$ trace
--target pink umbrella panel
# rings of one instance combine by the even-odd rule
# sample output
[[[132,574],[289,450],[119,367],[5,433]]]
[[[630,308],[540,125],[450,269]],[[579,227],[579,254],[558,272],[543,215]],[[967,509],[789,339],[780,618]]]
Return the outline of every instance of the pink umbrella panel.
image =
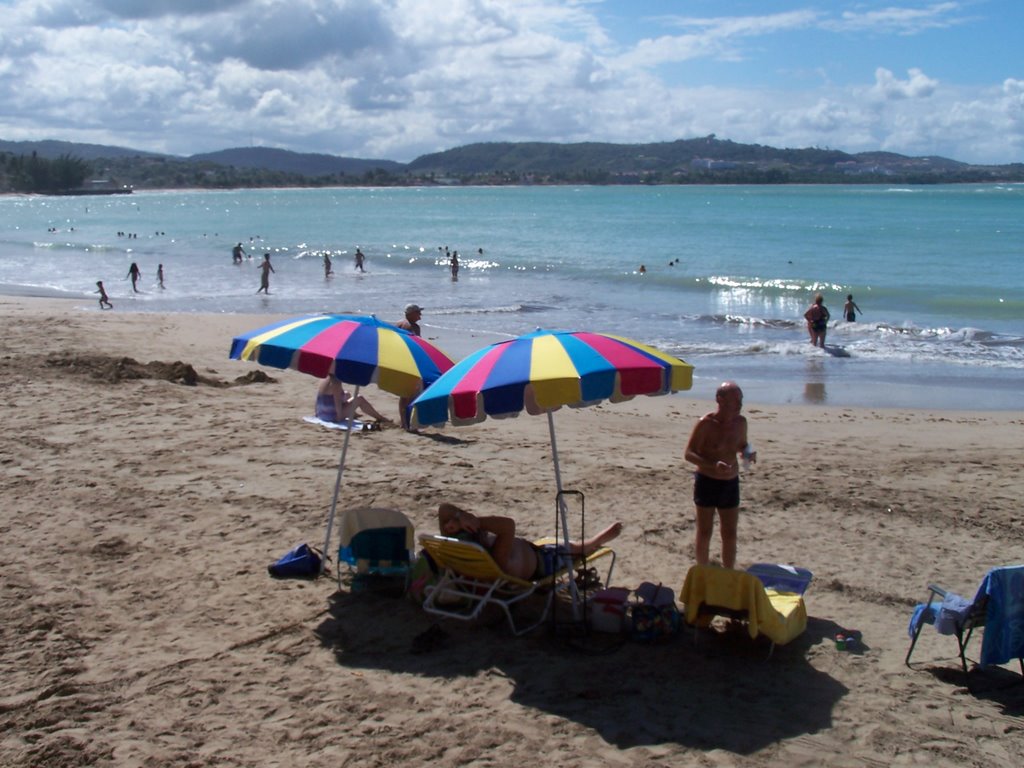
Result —
[[[534,332],[481,349],[456,364],[413,401],[411,417],[413,425],[439,425],[449,421],[455,425],[478,423],[489,417],[499,418],[516,416],[524,410],[531,414],[547,413],[558,503],[558,513],[566,545],[569,539],[553,414],[560,406],[581,407],[605,401],[620,402],[638,395],[660,395],[691,388],[693,366],[647,345],[618,336],[598,333],[538,330]],[[574,582],[569,581],[575,611],[578,607],[578,597]]]
[[[539,330],[510,340],[499,342],[475,352],[452,367],[412,403],[412,421],[418,425],[437,425],[449,421],[456,425],[475,423],[490,417],[514,416],[524,410],[532,414],[548,412],[563,406],[580,407],[605,401],[620,402],[638,395],[657,395],[689,389],[692,385],[692,365],[649,346],[621,337],[598,333]]]
[[[447,355],[424,339],[372,316],[348,315],[315,315],[288,319],[238,336],[233,339],[229,357],[282,369],[291,368],[321,378],[332,376],[355,387],[353,397],[358,396],[360,387],[371,383],[402,398],[413,398],[455,364]],[[326,530],[324,552],[329,552],[331,536],[351,432],[351,428],[345,432]]]

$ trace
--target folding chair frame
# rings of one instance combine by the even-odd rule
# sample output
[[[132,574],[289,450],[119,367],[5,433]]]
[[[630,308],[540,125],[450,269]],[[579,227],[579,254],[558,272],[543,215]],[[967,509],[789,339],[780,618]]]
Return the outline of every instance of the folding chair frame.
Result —
[[[541,625],[549,615],[556,591],[567,586],[566,575],[571,576],[571,572],[560,571],[539,581],[527,581],[503,573],[486,549],[478,544],[439,536],[420,536],[421,543],[442,570],[439,582],[425,589],[426,597],[423,606],[424,610],[435,615],[467,621],[478,619],[488,605],[500,606],[514,636],[523,635]],[[543,596],[544,604],[539,619],[525,626],[518,625],[513,614],[513,608],[534,595]],[[453,546],[473,555],[475,565],[486,566],[485,572],[474,575],[459,572],[456,566],[446,560],[444,548]],[[587,557],[588,564],[597,558],[612,555],[609,574],[615,563],[615,552],[608,548],[603,548]]]
[[[693,637],[695,649],[699,647],[699,637],[702,631],[709,631],[709,626],[703,626],[703,619],[708,619],[708,625],[710,625],[710,619],[717,616],[744,623],[749,623],[749,612],[744,609],[734,609],[720,606],[710,605],[702,601],[698,609],[697,616],[693,625]],[[768,641],[768,650],[764,660],[770,659],[775,649],[776,643],[765,635],[760,634],[749,642],[756,644],[761,637]]]
[[[968,659],[966,655],[966,650],[975,628],[984,626],[987,612],[987,597],[983,597],[972,605],[963,622],[955,625],[955,635],[958,646],[958,654],[964,674],[968,673]],[[929,599],[915,627],[911,643],[905,658],[905,665],[911,669],[910,660],[921,632],[925,624],[930,623],[925,620],[929,611],[933,610],[936,598],[942,600],[946,598],[948,591],[938,585],[928,584]],[[1021,663],[1022,675],[1024,675],[1024,660],[1017,660]],[[971,658],[972,663],[979,663]]]

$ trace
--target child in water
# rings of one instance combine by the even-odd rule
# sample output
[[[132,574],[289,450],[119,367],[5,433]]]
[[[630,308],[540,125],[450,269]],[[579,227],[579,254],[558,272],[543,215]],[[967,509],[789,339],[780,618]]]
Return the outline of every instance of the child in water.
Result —
[[[102,281],[97,281],[98,290],[94,292],[99,293],[99,303],[100,309],[112,309],[113,305],[109,301]]]
[[[863,314],[858,305],[854,302],[852,294],[848,294],[846,298],[846,302],[844,305],[843,311],[845,319],[849,322],[856,322],[856,313]]]

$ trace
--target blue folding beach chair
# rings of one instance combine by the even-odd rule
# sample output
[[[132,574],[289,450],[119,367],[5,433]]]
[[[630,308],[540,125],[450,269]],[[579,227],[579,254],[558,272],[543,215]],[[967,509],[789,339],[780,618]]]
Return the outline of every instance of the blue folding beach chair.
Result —
[[[939,634],[955,635],[958,645],[958,653],[963,671],[968,672],[967,648],[975,629],[984,629],[979,665],[1000,665],[1016,659],[1024,677],[1024,565],[993,568],[986,574],[973,599],[967,599],[934,584],[928,585],[929,595],[927,602],[916,606],[908,627],[911,643],[904,661],[908,668],[924,624],[932,624]]]
[[[340,543],[338,553],[338,584],[340,589],[342,585],[342,563],[346,564],[352,577],[352,590],[357,591],[379,581],[399,581],[403,591],[410,570],[415,542],[413,524],[402,512],[393,509],[364,507],[346,510],[342,514],[340,525]]]

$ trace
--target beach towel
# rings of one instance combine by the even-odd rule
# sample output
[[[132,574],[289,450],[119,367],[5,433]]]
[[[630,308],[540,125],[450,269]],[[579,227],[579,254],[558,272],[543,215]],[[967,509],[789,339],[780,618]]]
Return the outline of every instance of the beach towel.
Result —
[[[349,429],[349,422],[332,422],[321,419],[315,416],[307,416],[302,419],[307,423],[316,424],[331,429],[346,431]],[[354,419],[351,423],[354,431],[368,431],[370,427],[369,423]]]
[[[979,589],[977,600],[984,594],[989,595],[980,663],[984,665],[993,664],[1003,664],[1011,660],[1024,658],[1024,566],[993,568],[985,577]]]
[[[973,606],[974,602],[954,593],[947,593],[940,606],[934,621],[935,630],[940,634],[950,635],[955,634],[964,623]]]
[[[744,610],[747,614],[747,628],[751,639],[763,634],[780,646],[798,637],[807,627],[806,607],[801,595],[790,592],[781,592],[765,587],[755,575],[740,571],[709,566],[693,565],[688,572],[681,592],[687,623],[697,624],[702,604],[732,610]],[[705,614],[703,621],[710,621],[710,616]]]

